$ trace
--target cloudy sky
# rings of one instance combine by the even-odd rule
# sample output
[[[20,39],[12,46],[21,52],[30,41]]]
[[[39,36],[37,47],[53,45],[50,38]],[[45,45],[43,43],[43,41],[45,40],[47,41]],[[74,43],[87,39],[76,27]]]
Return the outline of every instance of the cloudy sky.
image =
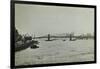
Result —
[[[16,4],[15,7],[15,27],[18,29],[19,33],[24,34],[28,33],[30,34],[34,34],[39,35],[37,36],[44,35],[50,33],[50,34],[57,33],[61,33],[59,34],[68,32],[83,33],[93,33],[94,31],[94,9],[92,8],[87,8],[71,7],[61,7],[55,6],[37,5],[21,4]]]

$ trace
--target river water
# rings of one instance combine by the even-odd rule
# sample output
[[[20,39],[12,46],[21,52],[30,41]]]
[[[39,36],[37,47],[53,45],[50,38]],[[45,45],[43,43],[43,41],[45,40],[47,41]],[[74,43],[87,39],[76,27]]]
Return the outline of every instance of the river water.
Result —
[[[15,53],[15,64],[16,66],[21,65],[27,65],[42,64],[57,63],[62,63],[75,62],[90,61],[94,61],[94,40],[90,39],[92,40],[79,40],[73,41],[65,40],[67,41],[62,41],[62,39],[57,40],[53,41],[44,41],[47,39],[38,39],[39,43],[40,42],[38,46],[40,47],[36,49],[26,48],[28,49],[26,49]]]

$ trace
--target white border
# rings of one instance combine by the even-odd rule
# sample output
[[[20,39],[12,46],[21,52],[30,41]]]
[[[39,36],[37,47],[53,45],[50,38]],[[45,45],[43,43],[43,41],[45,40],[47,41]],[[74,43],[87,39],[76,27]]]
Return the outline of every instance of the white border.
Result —
[[[0,69],[10,69],[10,66],[9,68],[10,64],[10,0],[0,0]],[[74,65],[60,66],[45,67],[39,67],[36,69],[97,69],[99,68],[100,60],[100,41],[99,43],[100,39],[100,31],[99,33],[100,26],[99,28],[100,24],[100,18],[99,20],[100,16],[100,0],[28,0],[29,1],[34,1],[49,2],[64,3],[79,4],[95,5],[97,5],[97,30],[98,28],[97,33],[98,36],[97,41],[97,62],[98,60],[97,64],[90,64],[78,65]],[[31,68],[26,68],[29,69],[33,69]],[[25,1],[27,1],[25,0],[23,0]]]

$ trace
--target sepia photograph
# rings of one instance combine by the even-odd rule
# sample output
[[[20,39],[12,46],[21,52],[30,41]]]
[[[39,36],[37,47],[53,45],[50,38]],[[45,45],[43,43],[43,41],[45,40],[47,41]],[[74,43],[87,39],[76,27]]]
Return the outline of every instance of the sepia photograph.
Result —
[[[95,6],[89,6],[83,5],[81,8],[81,5],[77,6],[79,5],[61,4],[43,3],[35,2],[31,3],[25,2],[14,2],[14,30],[14,45],[13,49],[14,55],[14,62],[15,66],[25,66],[32,65],[33,67],[36,65],[51,64],[70,63],[95,62],[95,21]]]

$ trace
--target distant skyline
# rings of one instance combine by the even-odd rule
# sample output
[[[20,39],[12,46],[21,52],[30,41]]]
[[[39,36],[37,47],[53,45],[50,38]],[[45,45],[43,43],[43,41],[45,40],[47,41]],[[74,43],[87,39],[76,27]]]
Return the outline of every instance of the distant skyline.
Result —
[[[71,7],[50,6],[42,5],[44,6],[39,5],[35,5],[21,4],[15,4],[15,27],[18,29],[19,33],[24,34],[28,33],[29,34],[34,34],[38,36],[49,34],[58,33],[65,33],[69,32],[68,33],[72,32],[79,33],[93,33],[94,31],[94,9],[92,8],[87,8]]]

